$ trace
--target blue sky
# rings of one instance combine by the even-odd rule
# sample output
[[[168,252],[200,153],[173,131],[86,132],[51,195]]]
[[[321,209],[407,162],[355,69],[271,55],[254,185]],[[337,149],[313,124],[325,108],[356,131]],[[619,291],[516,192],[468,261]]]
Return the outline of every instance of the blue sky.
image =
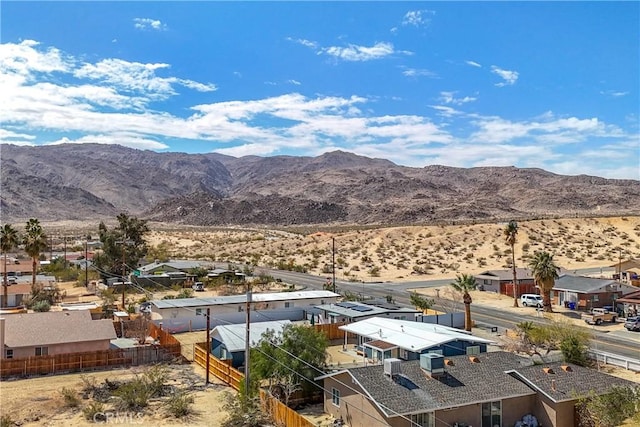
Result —
[[[0,3],[0,142],[32,145],[97,142],[158,151],[217,152],[235,156],[317,155],[338,149],[414,167],[436,164],[462,167],[499,166],[537,167],[563,174],[586,174],[616,178],[640,179],[639,87],[640,83],[640,8],[638,2],[144,2],[5,2]]]

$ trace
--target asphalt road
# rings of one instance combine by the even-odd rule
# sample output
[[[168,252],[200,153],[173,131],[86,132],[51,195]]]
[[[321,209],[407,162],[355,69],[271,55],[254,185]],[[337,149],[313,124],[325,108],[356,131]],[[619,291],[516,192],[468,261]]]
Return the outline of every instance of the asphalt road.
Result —
[[[385,298],[390,294],[397,305],[410,307],[408,289],[438,287],[451,283],[453,279],[438,279],[421,281],[397,283],[391,282],[370,282],[364,283],[336,280],[336,287],[338,292],[349,291],[356,294],[378,298]],[[586,327],[593,335],[591,348],[636,359],[640,359],[640,333],[623,330],[614,334],[596,329],[597,327]],[[472,318],[476,323],[489,327],[494,326],[504,329],[514,329],[517,324],[524,321],[531,321],[543,323],[551,322],[544,318],[533,318],[529,316],[511,313],[492,308],[478,306],[472,304]],[[326,275],[318,276],[281,270],[271,270],[265,269],[266,273],[285,282],[314,289],[322,289],[329,279]],[[593,269],[578,270],[578,273],[587,274]],[[443,309],[437,305],[433,308]]]

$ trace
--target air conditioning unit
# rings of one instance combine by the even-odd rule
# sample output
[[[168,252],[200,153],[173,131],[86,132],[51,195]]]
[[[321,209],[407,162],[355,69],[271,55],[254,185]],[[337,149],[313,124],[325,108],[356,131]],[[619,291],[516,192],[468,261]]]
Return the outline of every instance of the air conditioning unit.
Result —
[[[420,367],[424,370],[431,375],[437,375],[445,373],[444,357],[443,355],[432,353],[420,354]]]
[[[401,360],[396,358],[389,358],[384,360],[384,374],[391,377],[401,374]]]

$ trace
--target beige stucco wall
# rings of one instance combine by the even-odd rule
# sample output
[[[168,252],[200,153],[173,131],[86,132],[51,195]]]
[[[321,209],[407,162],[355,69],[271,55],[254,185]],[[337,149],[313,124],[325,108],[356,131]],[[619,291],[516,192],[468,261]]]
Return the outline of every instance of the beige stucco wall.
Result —
[[[575,405],[574,401],[555,403],[543,395],[539,394],[536,400],[536,410],[535,414],[542,425],[554,427],[574,427],[575,423]]]
[[[404,427],[404,424],[390,424],[385,421],[383,416],[379,409],[366,398],[363,392],[356,383],[353,382],[351,377],[347,372],[324,380],[324,408],[325,412],[332,415],[336,418],[342,418],[349,427],[386,427],[390,425],[394,427]],[[332,390],[334,387],[340,391],[340,407],[334,405],[332,401]]]
[[[472,426],[481,426],[482,417],[481,416],[481,403],[479,403],[448,410],[436,411],[436,427],[448,427],[456,423],[465,423]],[[535,393],[524,396],[507,399],[502,400],[502,425],[507,426],[512,426],[525,415],[534,412],[536,401]]]
[[[109,349],[110,344],[110,340],[97,340],[95,341],[90,341],[74,343],[67,343],[51,345],[48,345],[48,355],[96,351]],[[14,348],[13,358],[22,358],[35,356],[35,346],[26,347]]]

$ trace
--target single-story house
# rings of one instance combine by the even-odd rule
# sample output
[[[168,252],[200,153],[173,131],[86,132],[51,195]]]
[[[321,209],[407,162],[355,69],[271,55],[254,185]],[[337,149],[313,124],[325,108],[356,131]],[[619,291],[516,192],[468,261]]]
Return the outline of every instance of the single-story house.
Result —
[[[156,261],[138,268],[136,275],[149,275],[176,272],[189,273],[195,269],[208,269],[212,266],[210,262],[186,260],[171,260],[173,261],[162,262]]]
[[[31,259],[27,260],[22,260],[15,258],[9,258],[8,256],[6,267],[7,275],[10,276],[19,277],[26,276],[31,277],[33,272],[33,264]],[[4,257],[0,257],[0,274],[4,278],[5,265],[4,261]],[[39,267],[39,261],[36,262],[36,269],[40,268]]]
[[[638,289],[636,287],[610,279],[604,279],[580,276],[562,275],[555,282],[552,292],[552,304],[564,306],[574,302],[578,310],[589,310],[594,307],[615,306],[615,300],[622,298],[625,295]]]
[[[373,317],[383,317],[404,320],[414,320],[421,312],[417,310],[388,303],[376,302],[367,303],[361,302],[344,301],[330,304],[319,305],[315,307],[318,310],[313,313],[309,313],[309,319],[312,324],[340,323],[349,323]]]
[[[571,364],[557,363],[534,366],[530,360],[511,353],[500,351],[480,354],[448,357],[434,354],[421,354],[420,360],[406,361],[387,359],[384,364],[346,369],[317,377],[324,382],[324,411],[352,427],[376,427],[380,426],[405,427],[433,427],[472,426],[479,427],[512,426],[526,417],[535,416],[539,424],[548,427],[572,427],[576,424],[574,407],[577,397],[593,392],[604,393],[614,386],[638,386],[635,383]]]
[[[477,288],[484,291],[500,293],[506,295],[513,296],[513,273],[511,269],[506,269],[502,270],[487,270],[475,276]],[[516,274],[518,289],[518,295],[526,293],[535,293],[535,289],[534,278],[530,269],[522,268],[516,268]]]
[[[635,286],[640,286],[640,259],[631,258],[631,259],[619,262],[610,266],[610,267],[615,268],[616,273],[615,273],[613,278],[622,282],[631,284]]]
[[[0,319],[0,340],[1,357],[6,359],[48,355],[104,350],[110,349],[110,340],[117,338],[112,320],[92,320],[91,313],[87,310],[83,311],[56,311],[37,313],[27,313],[3,315]]]
[[[31,285],[26,283],[23,283],[15,285],[11,285],[7,287],[7,300],[8,302],[6,306],[7,308],[23,306],[27,301],[30,297],[31,291]],[[4,306],[3,302],[4,300],[4,284],[0,288],[0,307]]]
[[[442,354],[446,356],[454,355],[483,353],[487,351],[487,345],[494,341],[474,336],[465,331],[441,325],[411,321],[374,317],[338,327],[345,332],[345,347],[347,343],[347,332],[357,335],[357,349],[363,352],[363,356],[377,364],[388,358],[397,358],[405,360],[418,360],[421,354],[430,352]]]
[[[246,294],[215,297],[158,300],[150,301],[151,319],[165,329],[174,332],[192,330],[206,330],[206,310],[210,308],[210,325],[214,326],[222,324],[237,324],[246,322]],[[315,290],[311,291],[277,292],[273,293],[253,293],[251,299],[251,321],[255,322],[279,320],[305,320],[306,311],[318,305],[335,303],[341,295],[328,291]]]
[[[245,277],[245,274],[239,271],[226,269],[216,268],[217,269],[210,270],[207,275],[207,278],[213,280],[223,280],[228,283],[240,281],[244,281]]]
[[[225,325],[216,326],[210,333],[211,345],[211,353],[219,359],[224,360],[231,360],[231,364],[235,369],[244,365],[246,338],[246,322],[245,324]],[[250,335],[249,342],[252,347],[259,343],[264,333],[268,331],[274,331],[276,336],[280,336],[286,326],[292,324],[289,320],[281,321],[269,321],[250,324]]]

